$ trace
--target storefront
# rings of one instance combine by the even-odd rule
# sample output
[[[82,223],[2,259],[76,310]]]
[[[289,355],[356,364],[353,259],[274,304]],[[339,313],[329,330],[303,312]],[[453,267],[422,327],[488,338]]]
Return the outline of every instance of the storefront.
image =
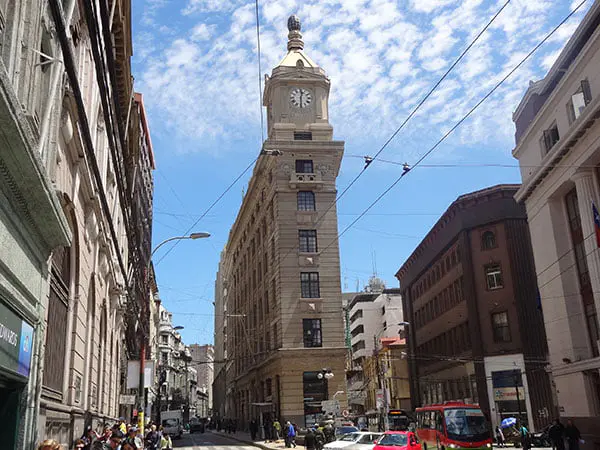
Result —
[[[3,448],[15,448],[22,418],[24,417],[23,410],[26,404],[27,386],[30,371],[33,342],[33,327],[0,301],[0,424],[0,440]]]
[[[492,372],[493,401],[495,405],[497,422],[500,423],[504,418],[513,417],[520,421],[520,423],[527,424],[528,419],[525,390],[523,386],[523,378],[520,370],[505,370],[501,371],[496,371]]]

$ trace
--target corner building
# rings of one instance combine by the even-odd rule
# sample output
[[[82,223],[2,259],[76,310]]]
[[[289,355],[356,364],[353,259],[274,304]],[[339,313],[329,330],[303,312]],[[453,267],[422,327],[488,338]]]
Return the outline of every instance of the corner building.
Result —
[[[293,15],[288,21],[289,36],[288,53],[266,78],[263,102],[268,114],[268,138],[264,143],[236,220],[230,232],[219,270],[222,288],[225,320],[223,326],[225,349],[217,349],[217,354],[226,354],[226,415],[238,419],[238,426],[244,426],[253,418],[263,422],[277,418],[294,422],[301,426],[316,422],[321,414],[321,400],[332,399],[336,391],[345,391],[344,373],[345,355],[336,206],[336,182],[345,142],[333,140],[333,127],[329,124],[328,101],[330,82],[323,70],[304,53],[299,19]],[[334,374],[333,378],[323,376],[323,368]],[[338,395],[342,408],[346,407],[345,397]]]

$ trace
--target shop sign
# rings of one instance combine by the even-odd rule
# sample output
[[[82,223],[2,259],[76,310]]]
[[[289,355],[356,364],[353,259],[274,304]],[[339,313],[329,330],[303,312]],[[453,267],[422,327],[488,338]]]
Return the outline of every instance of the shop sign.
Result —
[[[120,397],[120,404],[123,405],[133,405],[135,404],[136,396],[132,394],[131,395],[127,394],[121,394]]]
[[[0,366],[3,367],[27,377],[29,376],[33,341],[33,327],[23,320],[3,304],[0,302]]]
[[[517,388],[513,387],[502,387],[500,388],[493,388],[495,401],[510,401],[517,400]],[[518,387],[519,400],[525,400],[525,392],[523,387]]]

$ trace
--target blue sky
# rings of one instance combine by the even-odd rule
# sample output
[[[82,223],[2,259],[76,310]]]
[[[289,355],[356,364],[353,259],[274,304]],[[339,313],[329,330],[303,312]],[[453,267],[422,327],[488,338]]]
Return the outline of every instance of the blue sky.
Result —
[[[254,1],[237,0],[133,0],[133,68],[136,90],[143,93],[156,157],[154,219],[154,243],[186,231],[259,152],[261,140]],[[286,53],[288,15],[298,14],[302,22],[306,53],[326,70],[331,80],[330,114],[335,138],[347,142],[337,189],[342,190],[363,167],[361,156],[374,155],[424,95],[506,0],[260,0],[262,74],[268,73]],[[549,42],[423,163],[434,166],[415,168],[382,201],[340,239],[343,290],[361,289],[375,269],[391,288],[398,285],[393,275],[446,208],[459,195],[494,184],[521,182],[511,151],[514,145],[512,114],[529,83],[545,74],[593,1],[588,0],[582,9],[553,36]],[[413,164],[562,19],[578,4],[580,0],[513,0],[430,99],[338,204],[340,232],[400,174],[401,167],[382,160]],[[154,256],[160,294],[165,306],[173,312],[175,324],[185,326],[182,334],[186,343],[212,343],[214,281],[220,254],[238,210],[251,170],[193,230],[211,232],[212,238],[179,243],[163,260],[168,244]],[[480,164],[508,164],[514,167],[485,167]]]

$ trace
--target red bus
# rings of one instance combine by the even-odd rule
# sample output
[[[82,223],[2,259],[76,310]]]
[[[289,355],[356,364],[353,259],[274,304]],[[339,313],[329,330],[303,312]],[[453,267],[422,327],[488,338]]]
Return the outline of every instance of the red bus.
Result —
[[[440,450],[455,449],[479,449],[486,450],[492,447],[492,437],[489,423],[478,405],[468,404],[457,402],[446,402],[446,403],[416,408],[417,424],[416,433],[422,444],[423,450],[434,449]]]

